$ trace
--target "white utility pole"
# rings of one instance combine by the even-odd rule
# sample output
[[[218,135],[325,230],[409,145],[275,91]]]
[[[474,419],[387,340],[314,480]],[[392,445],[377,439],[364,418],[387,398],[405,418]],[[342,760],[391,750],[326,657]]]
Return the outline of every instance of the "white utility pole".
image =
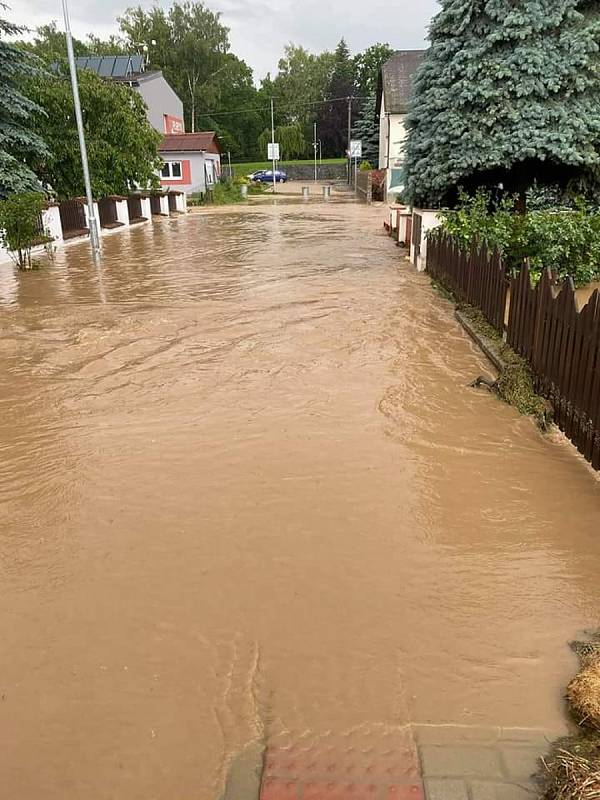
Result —
[[[65,27],[67,50],[75,112],[79,141],[88,209],[88,219],[90,239],[94,261],[100,252],[100,241],[97,221],[95,213],[89,171],[87,152],[84,134],[78,84],[68,10],[67,0],[62,0]]]
[[[231,160],[231,153],[232,152],[228,151],[228,156],[229,176],[229,180],[232,181],[233,179],[232,167]]]
[[[314,137],[313,141],[314,153],[314,179],[317,183],[317,146],[318,148],[317,139],[317,124],[315,121],[314,126]]]
[[[271,117],[272,139],[272,151],[273,189],[273,193],[276,193],[276,170],[275,147],[275,137],[274,114],[274,102],[272,97],[271,100]]]

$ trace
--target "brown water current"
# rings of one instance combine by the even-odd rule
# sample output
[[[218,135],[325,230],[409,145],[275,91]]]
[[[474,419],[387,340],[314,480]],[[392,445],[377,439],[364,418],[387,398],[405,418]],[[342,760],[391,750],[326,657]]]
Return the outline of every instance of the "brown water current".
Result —
[[[252,741],[376,725],[393,728],[406,722],[558,727],[563,721],[562,692],[575,666],[566,641],[600,621],[600,482],[560,436],[543,437],[530,422],[489,394],[466,386],[489,367],[454,320],[450,303],[440,298],[380,231],[381,212],[340,200],[326,204],[282,200],[167,219],[105,237],[102,267],[92,267],[86,241],[66,246],[42,271],[20,274],[0,264],[0,797],[4,800],[143,800],[218,799],[232,759]]]

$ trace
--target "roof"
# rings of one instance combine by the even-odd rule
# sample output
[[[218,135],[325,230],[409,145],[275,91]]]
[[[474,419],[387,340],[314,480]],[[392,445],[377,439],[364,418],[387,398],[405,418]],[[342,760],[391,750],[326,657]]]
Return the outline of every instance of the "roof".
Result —
[[[165,135],[159,149],[162,152],[204,151],[220,155],[222,151],[218,137],[214,131],[177,134],[171,134]]]
[[[93,71],[101,77],[109,78],[122,79],[139,75],[145,71],[145,63],[143,55],[132,54],[127,55],[119,55],[101,56],[97,55],[76,57],[75,61],[77,69],[87,69]]]
[[[412,93],[414,77],[425,55],[426,50],[405,50],[396,52],[381,68],[378,84],[377,95],[377,117],[380,113],[382,96],[385,102],[385,112],[393,114],[406,114]]]

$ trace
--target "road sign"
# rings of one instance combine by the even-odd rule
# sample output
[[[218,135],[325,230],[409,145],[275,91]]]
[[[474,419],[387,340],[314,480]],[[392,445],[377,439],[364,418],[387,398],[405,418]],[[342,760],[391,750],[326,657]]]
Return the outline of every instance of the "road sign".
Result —
[[[362,140],[351,140],[350,145],[350,157],[357,159],[362,158]]]
[[[280,147],[279,143],[268,143],[268,160],[273,161],[280,161]]]

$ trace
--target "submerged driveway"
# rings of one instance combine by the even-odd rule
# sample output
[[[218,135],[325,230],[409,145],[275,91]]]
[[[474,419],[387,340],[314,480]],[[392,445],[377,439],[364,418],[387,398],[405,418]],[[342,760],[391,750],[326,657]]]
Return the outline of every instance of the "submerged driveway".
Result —
[[[95,271],[84,242],[68,246],[41,272],[17,275],[0,265],[0,782],[3,800],[218,798],[237,756],[253,744],[387,732],[394,739],[408,722],[555,728],[562,724],[561,695],[574,663],[565,644],[583,627],[597,623],[600,595],[599,486],[596,478],[560,438],[544,438],[514,410],[466,385],[488,368],[441,300],[380,231],[381,211],[341,200],[325,204],[282,199],[165,220],[106,237],[103,265]]]

